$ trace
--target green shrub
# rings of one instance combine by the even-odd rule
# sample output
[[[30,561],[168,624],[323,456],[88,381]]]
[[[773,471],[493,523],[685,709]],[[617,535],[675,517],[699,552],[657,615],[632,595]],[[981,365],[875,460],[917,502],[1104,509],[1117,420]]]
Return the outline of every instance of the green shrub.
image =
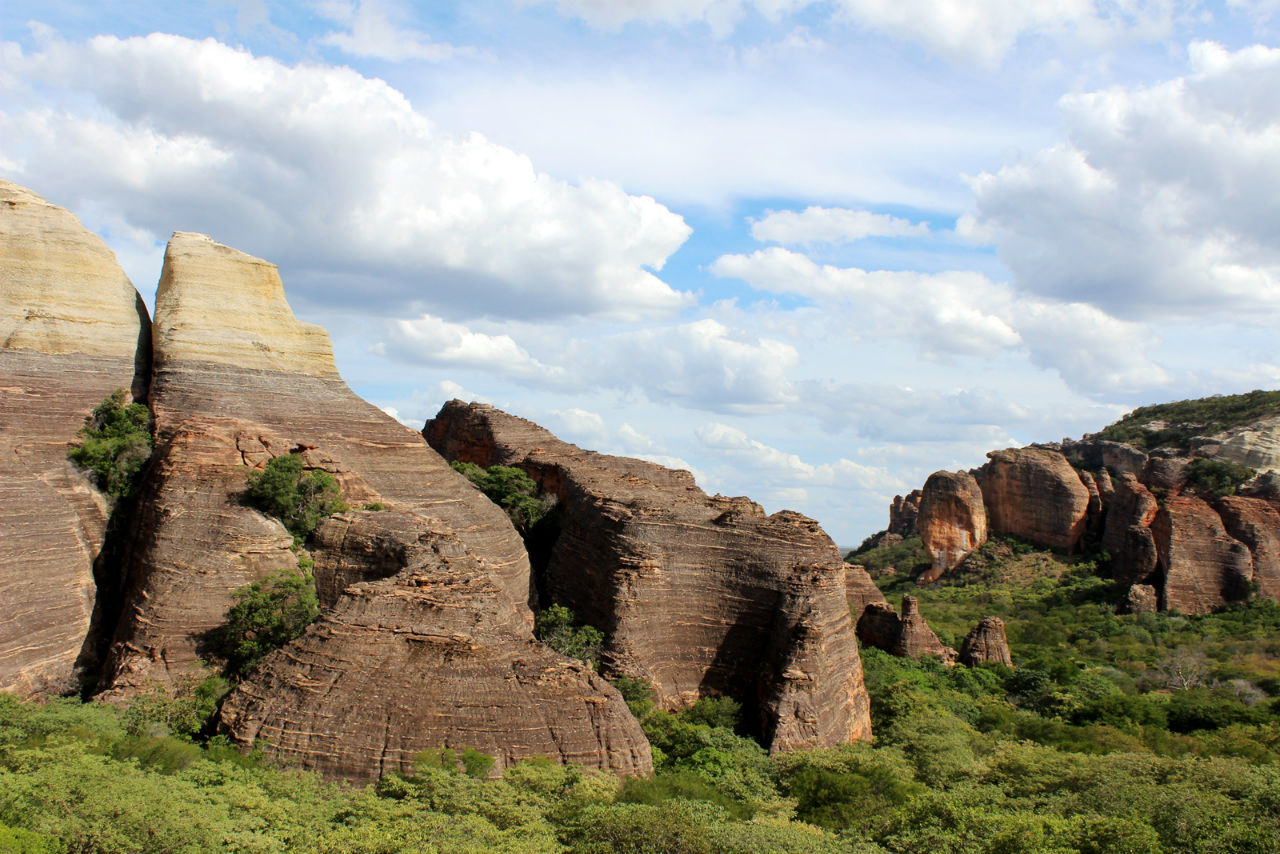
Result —
[[[347,509],[336,480],[330,473],[320,470],[304,471],[301,455],[295,452],[272,458],[262,469],[249,472],[248,486],[243,498],[244,503],[280,520],[299,542],[309,537],[324,517]]]
[[[226,623],[214,633],[214,646],[226,661],[229,673],[244,674],[269,653],[299,636],[319,616],[319,606],[312,575],[282,571],[232,592],[234,604],[226,613]]]
[[[119,389],[95,408],[88,422],[77,432],[81,444],[70,450],[68,456],[75,464],[93,472],[96,485],[109,496],[116,499],[131,496],[136,490],[139,475],[153,451],[152,415],[145,405],[134,403],[126,405],[127,391]]]
[[[453,461],[451,466],[473,483],[492,501],[505,509],[516,528],[523,534],[527,534],[546,514],[547,502],[539,498],[536,483],[522,469],[505,466],[492,466],[486,469],[469,462]]]
[[[645,679],[632,677],[620,677],[612,683],[622,696],[633,716],[642,721],[655,708],[654,695],[654,686]]]
[[[1254,476],[1255,471],[1245,466],[1236,463],[1196,457],[1186,468],[1187,486],[1192,491],[1219,498],[1235,494],[1240,485]]]
[[[605,636],[599,629],[589,625],[579,625],[576,616],[569,608],[557,604],[549,607],[537,615],[535,625],[535,636],[552,649],[566,656],[583,660],[598,670]]]
[[[479,779],[485,779],[496,762],[494,757],[472,748],[465,748],[460,759],[467,776]]]
[[[123,713],[122,720],[129,735],[156,737],[175,735],[191,738],[196,736],[206,729],[220,702],[231,689],[231,684],[216,673],[201,681],[197,676],[176,680],[172,689],[159,683],[132,698]]]

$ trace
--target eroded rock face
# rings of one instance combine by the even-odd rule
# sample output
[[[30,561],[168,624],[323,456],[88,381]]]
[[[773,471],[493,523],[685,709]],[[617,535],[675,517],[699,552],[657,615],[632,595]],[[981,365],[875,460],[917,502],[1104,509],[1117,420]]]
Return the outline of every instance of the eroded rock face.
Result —
[[[1013,535],[1032,543],[1065,552],[1073,552],[1079,548],[1085,529],[1090,498],[1089,492],[1074,469],[1061,453],[1044,449],[1023,448],[988,452],[988,462],[977,473],[992,532]]]
[[[1238,427],[1202,440],[1196,449],[1197,455],[1235,463],[1260,471],[1280,470],[1280,415]]]
[[[562,603],[607,634],[605,665],[614,674],[645,678],[655,685],[661,706],[678,707],[710,693],[733,696],[758,715],[757,725],[765,743],[776,749],[833,745],[870,737],[868,706],[847,597],[846,567],[833,543],[813,520],[785,510],[767,517],[756,503],[740,498],[710,497],[697,488],[691,475],[642,461],[592,453],[563,442],[536,425],[485,405],[450,401],[423,431],[431,445],[447,458],[488,465],[518,465],[559,501],[556,513],[558,531],[544,570],[544,600]]]
[[[975,628],[969,632],[962,643],[959,654],[959,662],[971,668],[986,662],[994,662],[1012,667],[1012,660],[1003,621],[999,617],[988,616],[981,619]]]
[[[93,568],[102,548],[110,507],[85,476],[67,461],[68,449],[93,409],[119,388],[145,396],[149,322],[139,297],[108,248],[69,212],[10,182],[0,182],[0,497],[0,689],[25,696],[76,690],[85,669],[95,664],[89,636],[98,589]]]
[[[1253,581],[1258,595],[1280,600],[1280,510],[1275,503],[1259,498],[1232,496],[1218,500],[1216,506],[1228,534],[1248,547],[1252,557]]]
[[[920,613],[917,598],[907,595],[902,600],[901,615],[895,613],[891,606],[879,603],[868,606],[857,623],[857,633],[860,641],[899,657],[906,657],[918,660],[925,657],[935,657],[950,665],[957,661],[957,650],[943,645]]]
[[[895,496],[891,505],[888,532],[905,537],[916,532],[916,526],[922,494],[921,490],[913,490],[905,496]]]
[[[1128,590],[1120,608],[1120,612],[1133,614],[1154,613],[1159,610],[1159,597],[1158,592],[1154,586],[1147,584],[1134,584]]]
[[[615,689],[580,662],[559,656],[534,640],[524,619],[526,607],[493,581],[487,567],[448,527],[414,512],[387,511],[341,514],[322,523],[314,539],[315,575],[325,608],[322,618],[295,642],[269,656],[223,704],[221,723],[237,743],[247,746],[264,737],[269,750],[291,762],[337,777],[371,780],[388,773],[411,773],[413,754],[429,748],[477,749],[496,757],[498,771],[520,759],[547,756],[625,774],[646,775],[652,771],[649,743]]]
[[[1212,507],[1197,497],[1176,496],[1167,499],[1156,515],[1151,527],[1163,576],[1162,604],[1167,609],[1175,609],[1188,614],[1208,613],[1229,602],[1243,601],[1247,598],[1253,573],[1251,552],[1245,545],[1228,534],[1221,519]]]
[[[1132,474],[1127,473],[1113,480],[1114,489],[1108,505],[1102,541],[1103,548],[1112,556],[1111,574],[1122,587],[1147,581],[1157,567],[1158,558],[1154,539],[1149,528],[1158,511],[1158,503],[1154,495]]]
[[[189,673],[198,666],[203,635],[222,622],[232,591],[275,570],[296,566],[289,535],[279,523],[239,504],[249,470],[278,455],[301,450],[305,465],[334,473],[353,507],[373,502],[439,519],[487,566],[495,582],[519,602],[529,594],[527,553],[504,513],[447,466],[417,435],[351,393],[336,372],[324,330],[294,320],[274,266],[195,234],[178,233],[169,244],[156,301],[154,373],[150,399],[157,425],[156,453],[129,551],[128,598],[108,663],[107,686],[122,692]]]
[[[971,551],[985,543],[988,535],[987,518],[980,486],[969,472],[940,472],[931,475],[924,485],[917,522],[924,546],[932,561],[932,568],[918,580],[925,583],[933,581],[955,568]]]

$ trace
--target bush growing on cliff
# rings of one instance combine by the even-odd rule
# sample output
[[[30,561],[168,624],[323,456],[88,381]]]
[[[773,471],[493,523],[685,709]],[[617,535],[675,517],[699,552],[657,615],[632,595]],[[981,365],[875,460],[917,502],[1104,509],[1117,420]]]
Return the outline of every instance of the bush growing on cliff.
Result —
[[[296,638],[319,616],[319,606],[312,575],[282,571],[232,592],[234,604],[226,613],[226,623],[215,632],[214,646],[227,662],[228,673],[244,674],[269,653]]]
[[[345,511],[347,507],[335,478],[330,473],[320,470],[304,471],[301,455],[294,452],[272,458],[261,470],[251,471],[248,476],[248,488],[243,498],[244,503],[280,520],[299,542],[310,536],[323,518],[334,513]]]
[[[67,454],[73,463],[93,472],[96,485],[111,497],[116,499],[131,496],[136,489],[138,477],[150,456],[153,448],[152,423],[151,413],[146,406],[138,403],[124,404],[128,394],[125,389],[119,389],[95,408],[88,422],[76,433],[82,442]]]
[[[594,669],[598,669],[604,641],[603,632],[592,626],[579,624],[573,610],[555,603],[537,615],[535,626],[535,636],[545,644],[563,655],[585,661]]]
[[[515,526],[523,534],[527,534],[543,517],[547,510],[547,501],[539,498],[537,485],[522,469],[505,466],[492,466],[486,469],[469,462],[453,461],[451,466],[478,487],[493,502],[504,508]]]
[[[1236,463],[1196,457],[1186,468],[1187,486],[1190,490],[1219,498],[1235,494],[1240,485],[1254,476],[1254,470]]]

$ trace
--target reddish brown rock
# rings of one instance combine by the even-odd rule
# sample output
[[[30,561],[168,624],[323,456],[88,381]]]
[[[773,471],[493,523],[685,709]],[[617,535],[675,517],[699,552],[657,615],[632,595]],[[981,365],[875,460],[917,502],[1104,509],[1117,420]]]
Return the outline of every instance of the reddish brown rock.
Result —
[[[954,649],[944,646],[919,612],[918,600],[908,595],[903,597],[900,616],[888,604],[876,603],[868,606],[856,624],[858,637],[863,644],[873,646],[899,657],[906,657],[918,660],[925,657],[935,657],[950,665],[955,663],[958,655]]]
[[[315,574],[325,613],[302,637],[268,657],[225,701],[220,720],[236,742],[246,747],[265,737],[269,751],[289,761],[336,777],[374,779],[389,773],[410,774],[414,754],[429,748],[476,749],[496,757],[498,770],[522,759],[544,755],[625,774],[646,775],[652,771],[648,742],[616,690],[581,662],[559,656],[533,640],[524,621],[525,607],[493,581],[487,568],[447,526],[413,512],[385,512],[341,514],[322,523],[314,539]]]
[[[977,474],[992,533],[1014,535],[1034,544],[1065,552],[1078,551],[1085,529],[1090,496],[1076,471],[1061,453],[1051,450],[1027,448],[996,451],[987,454],[988,461]]]
[[[99,590],[94,571],[102,550],[110,507],[86,477],[67,461],[67,453],[93,409],[119,388],[145,394],[145,358],[149,322],[138,295],[108,248],[70,213],[9,182],[0,180],[0,629],[0,690],[24,696],[73,692],[96,661],[90,631]]]
[[[769,516],[748,499],[706,496],[689,474],[642,461],[596,454],[563,442],[536,425],[485,405],[450,401],[423,431],[432,445],[447,458],[488,465],[518,465],[558,500],[554,519],[558,528],[544,571],[545,600],[564,604],[606,633],[605,666],[612,673],[650,680],[664,708],[678,707],[706,694],[725,694],[740,700],[772,749],[833,745],[870,737],[868,706],[847,597],[847,568],[835,546],[814,521],[786,510]]]
[[[1154,586],[1147,584],[1134,584],[1128,589],[1125,599],[1121,604],[1120,612],[1132,614],[1153,613],[1159,611],[1159,603],[1158,592]]]
[[[846,571],[846,597],[854,619],[861,615],[867,606],[873,603],[883,603],[886,599],[876,586],[865,568],[857,564],[848,564]]]
[[[1104,510],[1109,506],[1115,492],[1115,488],[1113,483],[1113,479],[1108,470],[1104,469],[1100,469],[1093,473],[1093,478],[1101,500],[1103,505]]]
[[[1146,581],[1157,568],[1157,555],[1155,543],[1149,527],[1158,510],[1157,498],[1132,474],[1124,474],[1113,481],[1114,487],[1112,497],[1108,504],[1102,543],[1103,549],[1112,556],[1111,570],[1113,578],[1123,587]]]
[[[1182,490],[1186,482],[1185,469],[1192,460],[1188,457],[1166,455],[1162,452],[1155,452],[1149,459],[1139,478],[1149,489],[1166,493],[1176,493]]]
[[[1252,555],[1253,575],[1252,579],[1258,595],[1280,600],[1280,509],[1273,503],[1260,498],[1231,496],[1219,500],[1215,505],[1230,536],[1245,544]]]
[[[119,692],[166,680],[199,666],[202,636],[223,621],[232,591],[274,570],[296,566],[289,535],[280,523],[240,504],[248,470],[279,454],[302,450],[306,466],[334,472],[353,506],[376,501],[389,507],[418,512],[448,525],[515,600],[528,595],[528,563],[523,544],[503,513],[457,474],[414,433],[354,395],[337,375],[324,330],[294,320],[274,266],[198,235],[179,233],[170,241],[156,300],[154,374],[150,399],[157,425],[156,455],[129,550],[128,598],[109,661],[106,684]]]
[[[988,616],[981,619],[975,628],[968,633],[961,645],[959,656],[960,663],[970,667],[975,667],[983,663],[993,662],[1012,667],[1012,660],[1003,620],[994,616]]]
[[[1162,604],[1167,609],[1175,609],[1188,614],[1207,614],[1226,603],[1246,600],[1253,571],[1249,548],[1228,534],[1221,519],[1212,507],[1199,498],[1187,496],[1175,496],[1166,499],[1151,525],[1163,577]]]
[[[1086,488],[1089,494],[1089,498],[1086,513],[1086,530],[1093,533],[1100,533],[1105,521],[1105,517],[1101,493],[1094,476],[1086,471],[1078,471],[1077,473],[1082,483]]]
[[[1116,475],[1130,474],[1137,475],[1141,474],[1147,463],[1148,458],[1146,453],[1126,443],[1086,438],[1080,441],[1064,441],[1061,446],[1062,453],[1076,466],[1091,471],[1104,469]]]
[[[922,494],[921,490],[913,490],[906,496],[895,496],[891,505],[889,526],[887,532],[905,537],[915,533],[917,529],[917,520]]]
[[[932,562],[931,568],[918,579],[921,583],[930,583],[953,569],[974,549],[982,545],[987,539],[987,517],[980,488],[973,476],[966,472],[940,472],[931,475],[924,485],[917,523],[925,549]]]

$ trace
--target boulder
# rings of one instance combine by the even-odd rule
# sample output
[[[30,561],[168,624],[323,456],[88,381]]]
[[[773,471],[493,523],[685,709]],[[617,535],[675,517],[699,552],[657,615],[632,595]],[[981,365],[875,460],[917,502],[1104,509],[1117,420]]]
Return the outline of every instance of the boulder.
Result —
[[[1246,600],[1253,573],[1252,558],[1248,547],[1228,534],[1218,513],[1201,499],[1189,496],[1175,496],[1166,499],[1151,525],[1163,579],[1161,601],[1166,609],[1175,609],[1187,614],[1208,613],[1225,604]]]
[[[294,319],[274,265],[219,244],[200,234],[176,233],[169,244],[156,299],[153,378],[150,399],[157,427],[156,449],[131,542],[127,542],[128,594],[108,662],[105,685],[119,693],[194,672],[207,652],[201,644],[209,631],[223,622],[231,591],[275,571],[297,567],[291,536],[279,522],[241,504],[249,470],[263,466],[269,458],[298,450],[307,468],[327,470],[337,477],[351,506],[377,502],[394,509],[418,511],[449,526],[516,601],[528,596],[529,570],[523,544],[504,513],[455,472],[413,432],[354,395],[337,374],[324,330]]]
[[[313,540],[315,573],[324,615],[297,640],[267,657],[222,704],[221,727],[245,749],[263,738],[272,754],[330,776],[371,781],[389,773],[411,774],[414,754],[430,748],[476,749],[495,757],[498,771],[522,759],[545,756],[630,775],[646,775],[652,771],[650,746],[617,690],[581,662],[560,656],[533,640],[522,617],[525,607],[492,579],[487,568],[449,527],[413,511],[345,513],[323,521]]]
[[[0,645],[0,690],[26,696],[74,692],[97,665],[95,608],[103,617],[101,598],[114,596],[116,580],[102,553],[111,505],[86,476],[68,461],[67,454],[93,409],[119,388],[145,398],[150,323],[138,294],[106,245],[67,211],[16,185],[0,179],[0,382],[4,399],[0,411]]]
[[[1045,449],[1025,448],[996,451],[987,454],[988,461],[977,473],[992,533],[1014,535],[1034,544],[1068,553],[1078,551],[1086,526],[1090,495],[1076,471],[1061,453]]]
[[[954,649],[944,646],[919,612],[918,599],[907,594],[902,600],[901,615],[897,614],[887,603],[876,603],[868,606],[859,619],[857,625],[858,638],[864,644],[876,647],[896,656],[918,660],[925,657],[935,657],[950,665],[955,663],[958,655]]]
[[[644,678],[654,685],[659,706],[676,709],[706,695],[725,694],[742,702],[747,721],[772,749],[829,746],[870,737],[869,707],[850,612],[848,574],[866,574],[845,564],[834,544],[813,520],[785,510],[768,516],[750,499],[705,495],[690,474],[643,461],[592,453],[561,441],[539,426],[486,405],[451,401],[425,427],[424,436],[444,457],[488,467],[497,464],[519,466],[557,500],[542,578],[543,603],[560,602],[606,634],[605,669],[614,675]],[[870,583],[854,586],[870,595]]]
[[[959,654],[959,662],[971,668],[986,662],[994,662],[1012,667],[1012,660],[1003,620],[994,616],[988,616],[981,619],[974,629],[969,632],[962,643]]]
[[[1128,590],[1119,610],[1123,613],[1135,614],[1152,613],[1159,611],[1159,601],[1158,592],[1154,586],[1147,584],[1134,584]]]
[[[925,483],[922,493],[917,523],[924,547],[932,562],[931,568],[917,580],[923,583],[931,582],[954,569],[968,554],[987,541],[987,518],[980,486],[969,472],[950,472],[940,471],[931,475]]]

